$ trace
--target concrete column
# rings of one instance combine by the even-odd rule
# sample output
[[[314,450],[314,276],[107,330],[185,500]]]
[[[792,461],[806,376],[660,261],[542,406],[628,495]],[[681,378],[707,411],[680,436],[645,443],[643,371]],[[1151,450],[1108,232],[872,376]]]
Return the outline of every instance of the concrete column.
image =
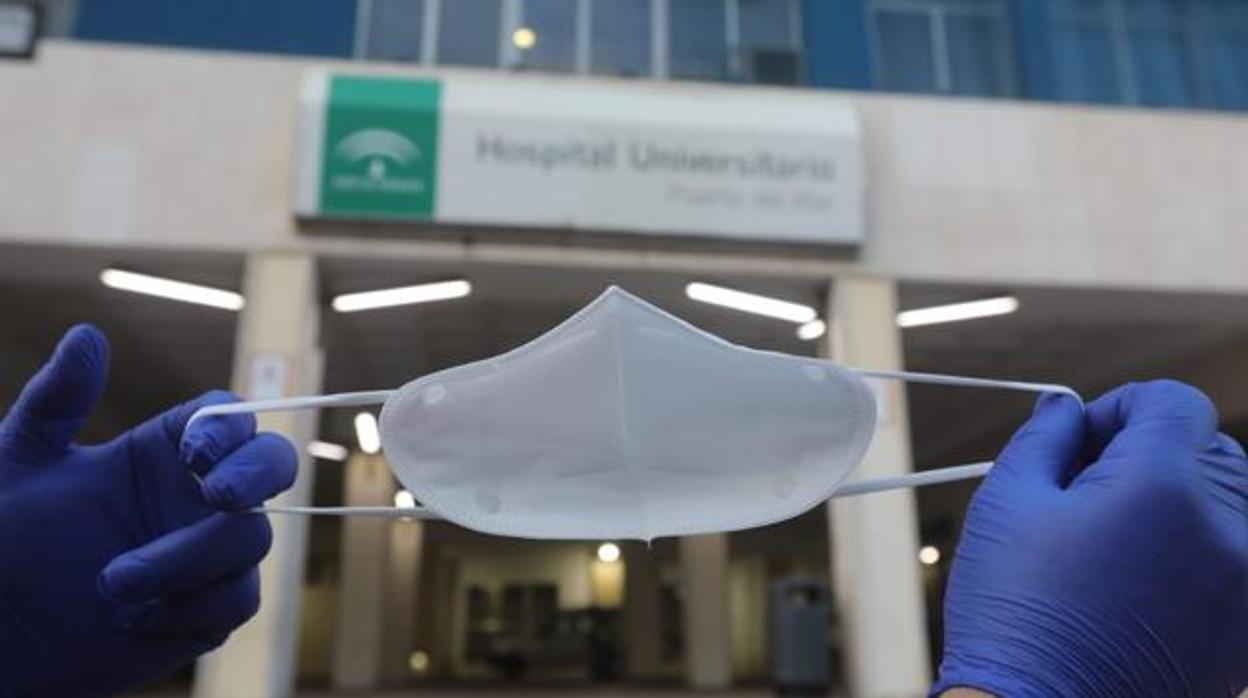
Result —
[[[726,533],[686,537],[679,539],[680,562],[682,575],[685,630],[684,637],[687,682],[690,687],[698,689],[726,689],[731,683],[731,642],[727,580],[728,543]]]
[[[419,625],[420,634],[425,640],[430,659],[430,674],[439,678],[454,678],[459,661],[455,653],[456,635],[460,628],[456,623],[457,610],[460,606],[461,600],[457,595],[459,572],[459,558],[447,553],[444,547],[441,551],[429,550],[430,563],[427,567],[428,592],[425,596],[427,612],[421,616],[429,622]]]
[[[319,330],[319,309],[315,263],[310,255],[296,253],[260,252],[247,257],[243,290],[248,303],[240,315],[235,349],[233,389],[250,400],[316,393],[320,390],[322,358],[317,341]],[[261,565],[262,604],[259,612],[218,650],[199,659],[193,690],[194,698],[282,698],[293,693],[300,625],[299,615],[307,532],[307,518],[292,516],[272,516],[273,540],[271,551]],[[259,429],[280,432],[293,440],[300,455],[299,475],[293,487],[275,499],[272,504],[303,505],[310,503],[313,469],[302,447],[316,434],[315,412],[277,412],[257,415]]]
[[[382,682],[393,685],[404,683],[413,674],[409,662],[411,653],[416,647],[417,602],[419,593],[420,569],[423,550],[423,522],[398,520],[391,523],[389,534],[389,549],[383,646],[382,667]]]
[[[930,684],[929,655],[921,571],[917,558],[919,543],[914,492],[906,490],[864,497],[837,499],[829,504],[833,589],[844,627],[849,694],[866,698],[923,695]],[[895,282],[872,278],[837,279],[829,312],[832,327],[823,352],[844,365],[896,370],[904,367],[900,332],[895,323],[897,307]],[[903,474],[913,469],[904,385],[896,381],[882,381],[872,386],[878,388],[879,416],[876,434],[865,458],[850,480]]]
[[[770,619],[768,614],[769,590],[766,559],[761,555],[740,559],[733,559],[728,567],[728,595],[730,602],[731,653],[732,672],[735,679],[747,681],[765,678],[768,674],[769,662]]]
[[[381,683],[384,626],[393,609],[387,608],[387,571],[390,546],[390,520],[382,517],[345,517],[342,524],[339,584],[336,611],[331,684],[338,690],[374,689]],[[355,453],[345,465],[344,504],[348,506],[387,506],[392,504],[395,487],[392,475],[383,457]]]
[[[644,544],[632,541],[621,543],[625,568],[625,598],[623,612],[625,639],[625,675],[631,679],[646,681],[659,678],[662,668],[661,657],[660,620],[661,588],[658,568],[649,549]]]

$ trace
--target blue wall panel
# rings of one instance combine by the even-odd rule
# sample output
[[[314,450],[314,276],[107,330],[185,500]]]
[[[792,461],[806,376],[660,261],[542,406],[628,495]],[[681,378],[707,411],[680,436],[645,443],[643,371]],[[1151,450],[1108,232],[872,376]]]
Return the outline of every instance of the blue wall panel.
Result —
[[[1003,0],[1009,9],[1013,63],[1020,97],[1041,100],[1246,109],[1248,100],[1248,0],[1181,0],[1183,32],[1131,34],[1130,65],[1117,65],[1108,25],[1086,28],[1055,22],[1050,15],[1059,0]],[[78,0],[75,35],[83,39],[243,51],[346,57],[352,55],[357,0]],[[801,0],[803,39],[809,83],[815,87],[865,90],[876,89],[867,14],[870,0]],[[1125,1],[1128,18],[1148,7]],[[1092,0],[1061,0],[1086,10]]]
[[[152,0],[80,0],[75,35],[80,38],[106,41],[145,43],[243,51],[256,51],[329,56],[348,56],[352,54],[356,0]]]
[[[1052,71],[1052,48],[1051,25],[1048,15],[1047,0],[1014,0],[1011,7],[1012,29],[1014,33],[1014,46],[1017,59],[1019,82],[1019,96],[1028,98],[1046,100],[1055,99],[1056,93]]]
[[[871,85],[870,58],[866,29],[865,0],[803,0],[803,39],[810,82],[813,86],[850,89],[869,89]]]

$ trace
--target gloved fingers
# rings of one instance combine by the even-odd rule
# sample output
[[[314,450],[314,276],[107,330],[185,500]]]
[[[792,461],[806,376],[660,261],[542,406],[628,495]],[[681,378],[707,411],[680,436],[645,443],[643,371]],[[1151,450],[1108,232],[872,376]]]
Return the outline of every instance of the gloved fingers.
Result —
[[[260,583],[258,569],[254,567],[191,591],[170,596],[160,606],[159,610],[139,626],[145,630],[161,632],[206,634],[214,636],[232,631],[243,624],[257,612],[260,602]]]
[[[204,479],[204,494],[209,504],[217,509],[236,510],[255,506],[291,486],[295,480],[298,462],[297,454],[288,440],[274,433],[262,433],[242,445],[215,465]]]
[[[1079,459],[1085,436],[1085,422],[1081,403],[1072,397],[1058,394],[1045,394],[1039,398],[1032,416],[1015,434],[999,456],[988,478],[999,482],[1006,477],[1035,486],[1063,487],[1067,476]]]
[[[1205,473],[1208,481],[1215,484],[1221,493],[1248,515],[1248,509],[1241,508],[1248,504],[1248,458],[1243,447],[1234,438],[1222,433],[1217,433],[1208,451],[1199,461],[1207,469]]]
[[[1240,459],[1244,459],[1247,455],[1243,446],[1234,438],[1224,433],[1219,432],[1215,434],[1213,442],[1210,447],[1214,451],[1227,455],[1236,456]]]
[[[179,409],[166,414],[165,429],[174,443],[179,443],[181,459],[197,473],[203,473],[255,434],[256,424],[254,414],[216,415],[199,419],[188,429],[186,424],[198,409],[209,405],[236,402],[240,399],[232,393],[216,390],[205,394],[196,400],[185,404]]]
[[[172,449],[178,453],[181,460],[197,473],[205,473],[217,462],[251,438],[255,432],[255,418],[252,414],[222,415],[201,418],[188,430],[186,425],[192,415],[202,407],[239,401],[238,397],[227,391],[215,390],[206,393],[191,401],[173,407],[137,429],[135,437],[145,446],[156,440],[162,447],[161,451]]]
[[[121,554],[108,563],[100,574],[98,585],[103,594],[122,603],[138,603],[171,594],[189,591],[240,572],[257,564],[267,552],[271,544],[272,532],[266,517],[259,514],[215,513],[184,528],[177,529],[140,547]]]
[[[51,358],[27,384],[3,424],[3,439],[0,444],[38,449],[57,453],[65,450],[95,405],[106,386],[109,368],[109,347],[106,337],[92,325],[81,324],[73,327],[64,335]]]
[[[1218,418],[1216,409],[1210,399],[1193,386],[1175,380],[1158,380],[1122,386],[1096,399],[1086,407],[1093,439],[1107,451],[1111,449],[1124,449],[1134,453],[1141,448],[1146,450],[1153,446],[1165,444],[1184,445],[1193,449],[1205,449],[1215,435]]]

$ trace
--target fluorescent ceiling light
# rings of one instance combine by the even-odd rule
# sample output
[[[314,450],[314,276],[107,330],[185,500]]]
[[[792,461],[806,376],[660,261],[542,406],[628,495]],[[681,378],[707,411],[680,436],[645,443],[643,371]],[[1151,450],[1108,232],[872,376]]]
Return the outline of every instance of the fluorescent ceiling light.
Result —
[[[332,300],[332,308],[339,312],[351,312],[452,299],[466,296],[471,293],[471,284],[465,279],[456,280],[372,291],[339,295]]]
[[[368,454],[375,454],[379,452],[381,447],[380,438],[376,417],[370,412],[361,412],[356,415],[354,422],[357,439],[361,450]]]
[[[100,272],[100,279],[103,284],[111,288],[179,301],[237,311],[244,307],[244,297],[235,292],[117,269],[109,268]]]
[[[687,296],[694,300],[730,308],[741,311],[766,316],[797,323],[809,323],[817,318],[817,312],[811,307],[778,299],[698,282],[687,284],[686,291]]]
[[[826,324],[823,320],[817,319],[798,326],[797,335],[801,340],[814,340],[820,338],[825,334],[827,329]]]
[[[1004,296],[975,301],[930,307],[899,312],[896,319],[899,326],[905,328],[975,319],[1009,314],[1019,310],[1019,301],[1013,296]]]
[[[306,450],[309,455],[315,458],[337,461],[344,461],[348,457],[349,453],[347,448],[341,445],[322,441],[313,441],[307,444]]]

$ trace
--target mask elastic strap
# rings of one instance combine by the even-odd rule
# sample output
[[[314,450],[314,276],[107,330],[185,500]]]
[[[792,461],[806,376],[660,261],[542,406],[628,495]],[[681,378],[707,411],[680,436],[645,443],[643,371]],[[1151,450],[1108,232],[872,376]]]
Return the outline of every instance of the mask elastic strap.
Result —
[[[211,416],[314,409],[324,407],[344,407],[383,404],[396,390],[376,390],[313,396],[302,396],[211,405],[203,407],[194,412],[187,422],[184,432],[199,419]]]
[[[848,370],[865,377],[948,386],[1001,389],[1044,394],[1062,394],[1072,397],[1082,405],[1083,401],[1079,393],[1067,386],[1056,384],[1001,380],[928,373],[844,367]]]
[[[198,419],[208,416],[337,407],[359,406],[384,403],[396,390],[378,390],[315,396],[306,396],[213,405],[198,409],[188,421],[187,428]],[[1002,389],[1044,394],[1063,394],[1074,398],[1083,406],[1082,397],[1071,388],[1057,384],[999,380],[916,372],[850,368],[845,368],[865,377],[949,386]],[[993,462],[980,462],[846,484],[837,489],[830,497],[837,498],[972,479],[984,476],[992,468]],[[343,506],[337,507],[290,506],[255,507],[252,512],[300,515],[354,515],[433,520],[442,518],[434,511],[424,507]]]

